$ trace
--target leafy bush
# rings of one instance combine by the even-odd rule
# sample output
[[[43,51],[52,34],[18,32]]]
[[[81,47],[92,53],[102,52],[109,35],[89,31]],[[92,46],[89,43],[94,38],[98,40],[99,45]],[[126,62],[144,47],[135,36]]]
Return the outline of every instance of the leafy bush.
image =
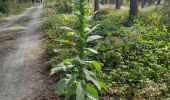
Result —
[[[1,4],[0,2],[0,12],[4,13],[8,13],[9,11],[9,5],[8,1],[0,0]]]
[[[61,71],[65,72],[63,75],[64,78],[60,79],[60,80],[56,86],[56,91],[59,95],[63,95],[67,99],[71,99],[82,100],[86,98],[97,100],[99,99],[98,93],[104,85],[104,83],[98,81],[95,73],[101,71],[101,64],[98,62],[92,59],[88,58],[88,55],[92,53],[96,54],[98,52],[97,51],[87,46],[88,43],[97,39],[101,38],[101,36],[93,35],[90,33],[93,32],[94,27],[90,29],[88,24],[86,20],[86,12],[85,0],[83,0],[83,1],[79,3],[80,8],[79,9],[79,13],[76,14],[79,22],[77,30],[73,30],[73,29],[69,27],[65,27],[57,26],[61,24],[65,25],[64,24],[66,20],[67,24],[68,24],[70,19],[68,16],[62,15],[62,17],[56,16],[57,20],[53,23],[54,22],[50,22],[49,26],[48,24],[44,27],[49,27],[51,30],[51,24],[55,24],[55,22],[60,21],[61,21],[61,23],[57,25],[53,28],[58,30],[57,31],[60,36],[56,37],[52,37],[56,34],[52,35],[50,31],[50,34],[47,35],[53,40],[53,44],[57,43],[57,46],[51,48],[55,53],[59,53],[60,55],[58,56],[61,62],[57,65],[56,58],[52,58],[49,62],[52,66],[53,67],[51,70],[51,75],[53,75]],[[64,55],[65,57],[62,56]]]

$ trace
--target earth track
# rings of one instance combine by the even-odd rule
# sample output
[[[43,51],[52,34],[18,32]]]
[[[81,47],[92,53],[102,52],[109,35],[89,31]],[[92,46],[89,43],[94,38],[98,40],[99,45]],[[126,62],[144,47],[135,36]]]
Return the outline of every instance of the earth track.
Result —
[[[26,11],[19,15],[10,19],[4,23],[0,25],[0,79],[0,100],[58,100],[56,95],[53,92],[53,82],[48,76],[48,71],[46,71],[46,69],[45,65],[46,59],[45,50],[43,49],[43,45],[46,41],[47,40],[43,37],[42,30],[41,25],[42,27],[42,5],[36,5],[38,6],[28,8]]]

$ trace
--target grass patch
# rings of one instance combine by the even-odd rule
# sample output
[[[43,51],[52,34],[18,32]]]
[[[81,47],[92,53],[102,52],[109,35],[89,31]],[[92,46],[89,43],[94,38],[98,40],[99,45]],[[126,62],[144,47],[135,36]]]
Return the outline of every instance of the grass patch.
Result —
[[[9,5],[9,12],[5,14],[4,14],[0,12],[0,21],[1,21],[6,17],[12,15],[17,15],[24,11],[26,7],[27,8],[31,6],[31,2],[23,3],[14,3],[10,2]]]

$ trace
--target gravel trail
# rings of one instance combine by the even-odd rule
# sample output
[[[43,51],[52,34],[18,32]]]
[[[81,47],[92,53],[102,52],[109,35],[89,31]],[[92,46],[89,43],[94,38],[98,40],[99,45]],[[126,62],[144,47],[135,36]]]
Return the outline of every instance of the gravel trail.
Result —
[[[45,51],[43,48],[43,46],[46,40],[43,36],[41,29],[42,23],[42,5],[36,5],[38,6],[28,8],[23,13],[19,15],[9,19],[4,24],[3,22],[0,26],[0,100],[58,100],[56,96],[54,95],[53,90],[53,80],[48,77],[48,73],[46,70],[45,66],[46,58]]]

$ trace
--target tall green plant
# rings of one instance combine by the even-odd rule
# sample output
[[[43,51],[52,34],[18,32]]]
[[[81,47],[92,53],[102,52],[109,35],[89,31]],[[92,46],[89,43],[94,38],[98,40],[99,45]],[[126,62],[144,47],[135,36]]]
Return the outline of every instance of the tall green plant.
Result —
[[[88,42],[89,42],[102,38],[101,36],[97,35],[92,35],[92,32],[96,29],[98,25],[90,29],[86,19],[87,17],[88,9],[86,6],[86,0],[79,0],[78,5],[78,11],[76,14],[79,20],[79,27],[77,31],[74,30],[68,27],[61,27],[61,29],[68,31],[65,36],[77,38],[76,39],[68,40],[58,39],[57,41],[62,44],[73,45],[75,46],[68,46],[71,47],[76,47],[73,49],[76,49],[74,54],[72,58],[68,58],[64,60],[59,64],[58,65],[54,65],[52,69],[51,70],[51,75],[52,75],[60,71],[64,71],[65,73],[64,78],[63,78],[57,83],[56,88],[56,92],[61,95],[64,94],[66,99],[73,98],[77,100],[83,100],[87,98],[91,100],[99,100],[98,91],[100,91],[102,87],[105,87],[103,83],[98,81],[96,77],[96,72],[100,72],[102,67],[100,63],[89,58],[88,57],[89,53],[93,53],[97,54],[97,51],[91,48],[88,48]],[[67,49],[61,49],[61,48],[55,51],[61,52],[63,52]],[[70,50],[72,48],[68,48],[67,50]]]

